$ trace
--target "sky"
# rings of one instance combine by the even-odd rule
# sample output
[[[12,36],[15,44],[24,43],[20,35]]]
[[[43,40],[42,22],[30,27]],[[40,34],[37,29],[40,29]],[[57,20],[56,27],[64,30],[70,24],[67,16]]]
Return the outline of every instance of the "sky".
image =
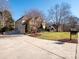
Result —
[[[16,20],[17,20],[25,14],[25,12],[31,9],[38,9],[42,11],[43,13],[47,14],[49,9],[55,5],[55,4],[65,2],[70,4],[71,6],[71,11],[73,15],[79,17],[79,6],[78,8],[79,4],[79,0],[7,0],[9,3],[10,8],[12,15],[15,21]]]

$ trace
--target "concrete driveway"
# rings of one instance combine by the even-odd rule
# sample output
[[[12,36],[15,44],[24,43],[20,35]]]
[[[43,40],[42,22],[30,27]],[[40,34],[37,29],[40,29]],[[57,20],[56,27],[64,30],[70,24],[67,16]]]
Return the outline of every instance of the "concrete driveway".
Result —
[[[79,45],[78,44],[68,43],[64,43],[58,44],[58,42],[56,41],[51,41],[39,39],[27,36],[28,35],[7,35],[4,37],[5,36],[0,36],[1,37],[0,40],[0,59],[79,59]]]

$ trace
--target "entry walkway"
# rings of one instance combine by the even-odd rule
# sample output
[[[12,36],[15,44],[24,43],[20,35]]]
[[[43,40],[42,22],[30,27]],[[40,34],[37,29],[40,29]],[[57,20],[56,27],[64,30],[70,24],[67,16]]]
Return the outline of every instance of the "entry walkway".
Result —
[[[79,59],[79,43],[78,46],[75,44],[71,43],[64,43],[58,44],[58,42],[56,41],[51,41],[39,39],[32,37],[31,37],[24,35],[10,35],[9,37],[9,35],[6,37],[0,38],[0,59],[76,59],[74,58]],[[77,50],[76,47],[77,46]],[[77,54],[76,52],[77,51]]]

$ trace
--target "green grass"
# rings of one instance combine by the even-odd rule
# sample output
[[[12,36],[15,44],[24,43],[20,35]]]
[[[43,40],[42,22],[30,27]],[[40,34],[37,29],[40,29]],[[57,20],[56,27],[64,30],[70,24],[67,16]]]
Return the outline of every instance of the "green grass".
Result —
[[[59,40],[66,39],[70,39],[70,32],[42,32],[38,34],[42,34],[41,35],[37,37],[40,38],[50,40]],[[72,38],[75,39],[77,38],[77,35],[73,35]]]

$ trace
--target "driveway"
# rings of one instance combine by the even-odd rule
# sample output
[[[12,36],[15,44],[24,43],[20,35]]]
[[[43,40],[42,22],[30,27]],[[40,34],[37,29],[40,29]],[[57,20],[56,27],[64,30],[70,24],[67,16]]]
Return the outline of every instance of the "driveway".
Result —
[[[58,42],[56,41],[51,41],[39,39],[32,37],[30,37],[26,35],[6,35],[4,36],[0,36],[1,37],[0,40],[0,59],[79,59],[79,55],[78,57],[79,53],[79,45],[78,44],[68,43],[64,43],[58,44]]]

